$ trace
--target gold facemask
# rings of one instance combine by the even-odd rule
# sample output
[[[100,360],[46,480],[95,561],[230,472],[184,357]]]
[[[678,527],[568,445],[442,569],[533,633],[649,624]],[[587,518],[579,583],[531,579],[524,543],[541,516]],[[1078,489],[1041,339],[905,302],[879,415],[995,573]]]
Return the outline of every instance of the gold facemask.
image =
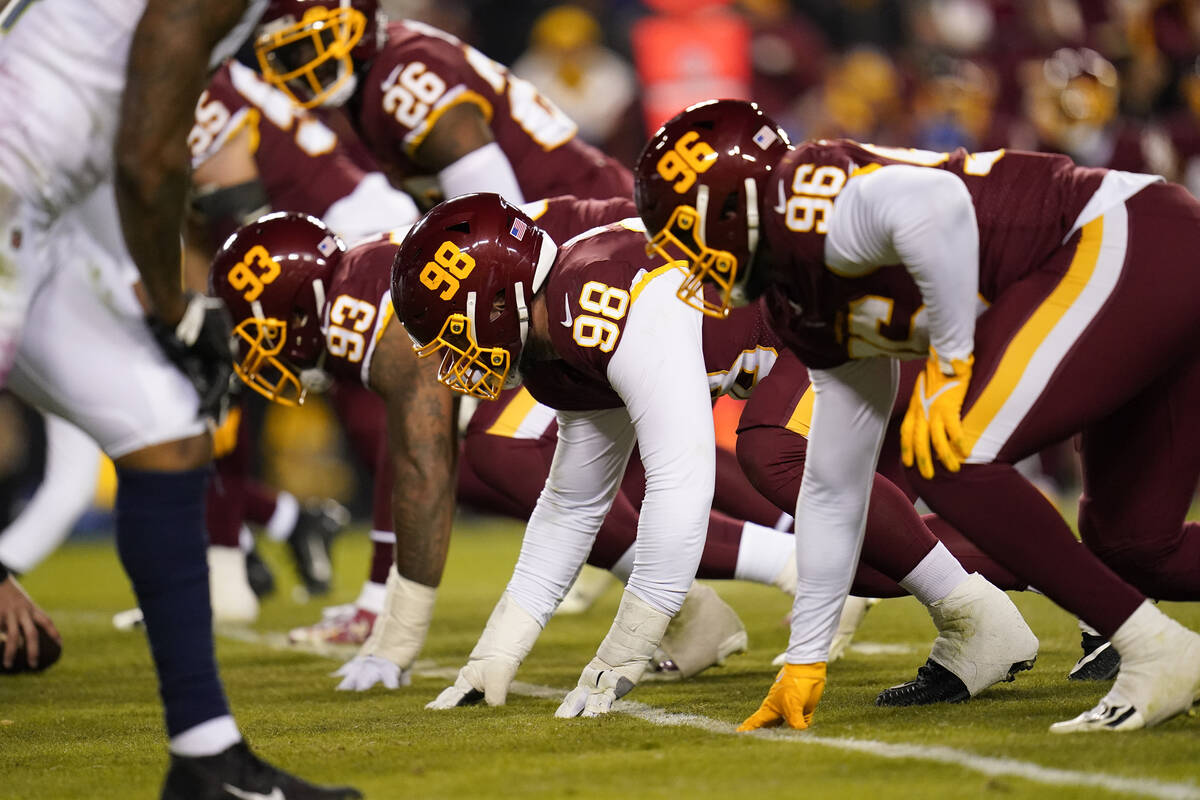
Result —
[[[286,340],[287,323],[277,319],[262,319],[251,317],[236,326],[233,333],[245,355],[234,362],[234,372],[247,386],[272,401],[287,406],[297,406],[303,404],[306,393],[297,374],[278,357]]]
[[[652,237],[647,247],[647,254],[656,255],[668,262],[685,262],[680,266],[689,273],[676,295],[687,304],[708,316],[720,319],[727,317],[732,306],[730,295],[738,274],[738,263],[736,257],[727,251],[711,249],[700,241],[696,232],[700,217],[695,207],[682,205],[675,208],[665,226]],[[716,302],[710,301],[703,295],[705,282],[715,286],[720,294]]]
[[[438,380],[453,391],[482,399],[495,400],[504,386],[511,366],[509,352],[502,347],[481,348],[475,338],[471,321],[465,314],[453,314],[446,321],[437,337],[426,345],[414,348],[418,356],[424,358],[433,355],[442,349],[446,350],[439,368]]]
[[[264,78],[306,109],[321,105],[354,79],[354,68],[350,53],[361,38],[366,26],[366,18],[359,10],[351,8],[328,9],[315,7],[308,10],[300,21],[261,36],[254,46]],[[304,88],[298,96],[295,85]]]

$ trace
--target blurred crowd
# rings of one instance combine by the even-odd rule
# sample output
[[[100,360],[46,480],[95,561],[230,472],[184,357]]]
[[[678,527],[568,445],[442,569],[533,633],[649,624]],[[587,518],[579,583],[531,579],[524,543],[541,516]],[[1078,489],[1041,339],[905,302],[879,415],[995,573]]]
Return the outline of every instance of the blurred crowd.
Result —
[[[382,0],[391,16],[417,18],[456,34],[534,83],[578,122],[583,137],[631,165],[649,133],[678,109],[708,97],[748,97],[758,101],[798,139],[845,136],[878,144],[938,150],[1016,148],[1063,152],[1079,163],[1161,174],[1200,195],[1200,0],[594,0],[493,3],[482,0]],[[370,493],[362,465],[354,463],[325,404],[314,402],[300,410],[262,409],[268,441],[259,472],[269,481],[302,497],[318,493],[335,496],[361,511],[369,507]],[[17,511],[40,477],[45,447],[38,417],[0,396],[0,523]],[[1038,470],[1061,489],[1072,483],[1074,458],[1068,453]],[[111,502],[111,474],[100,472],[98,505]]]
[[[579,122],[584,137],[630,163],[649,132],[682,106],[715,95],[756,99],[797,138],[847,137],[879,144],[938,150],[1016,148],[1064,152],[1081,164],[1157,173],[1200,192],[1200,0],[674,0],[490,3],[473,0],[391,0],[391,13],[418,17],[456,33],[532,81]]]

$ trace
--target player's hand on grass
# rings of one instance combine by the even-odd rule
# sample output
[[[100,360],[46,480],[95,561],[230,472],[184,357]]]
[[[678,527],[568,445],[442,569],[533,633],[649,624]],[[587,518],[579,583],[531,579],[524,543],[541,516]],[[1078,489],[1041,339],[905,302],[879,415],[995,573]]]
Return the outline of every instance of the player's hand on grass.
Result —
[[[336,688],[340,691],[365,691],[377,685],[381,685],[387,689],[396,689],[411,685],[411,673],[391,661],[378,655],[357,655],[330,675],[343,678]]]
[[[961,417],[962,407],[972,374],[973,356],[969,356],[964,360],[945,361],[932,351],[925,370],[917,379],[909,405],[900,429],[900,444],[902,463],[909,468],[914,465],[914,459],[921,476],[929,480],[934,476],[933,452],[950,472],[958,472],[969,453]]]
[[[482,699],[489,705],[496,706],[505,704],[508,690],[521,662],[504,656],[472,658],[459,672],[454,684],[446,688],[432,701],[426,705],[426,709],[441,710],[476,704]]]
[[[594,717],[606,714],[611,710],[613,703],[631,691],[636,684],[621,670],[614,668],[597,657],[584,668],[576,687],[569,692],[555,713],[558,718]]]
[[[39,625],[61,646],[62,639],[51,619],[37,606],[10,574],[6,579],[0,582],[0,631],[3,635],[2,663],[5,670],[11,670],[22,640],[25,644],[27,665],[31,670],[39,667]]]
[[[774,727],[784,723],[795,729],[806,729],[811,723],[814,712],[822,694],[826,679],[826,662],[809,664],[785,664],[778,673],[766,697],[757,711],[744,721],[737,729],[740,733],[766,727]]]

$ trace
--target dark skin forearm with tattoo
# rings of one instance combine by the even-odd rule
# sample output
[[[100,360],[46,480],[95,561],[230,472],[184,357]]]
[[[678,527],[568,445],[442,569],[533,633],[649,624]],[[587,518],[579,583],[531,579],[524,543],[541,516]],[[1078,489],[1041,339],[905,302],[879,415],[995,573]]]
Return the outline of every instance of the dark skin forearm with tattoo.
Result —
[[[469,153],[494,141],[494,136],[481,110],[472,103],[461,103],[447,110],[439,119],[413,155],[417,164],[433,173],[438,172]]]
[[[124,237],[157,315],[165,321],[176,322],[183,312],[180,241],[190,169],[187,135],[193,123],[195,105],[208,80],[208,60],[213,47],[237,22],[246,9],[246,0],[150,0],[133,37],[116,144],[115,186]]]
[[[455,502],[457,442],[455,419],[456,402],[453,393],[436,380],[438,358],[418,360],[401,325],[393,320],[377,345],[370,372],[370,387],[384,398],[387,409],[389,445],[395,476],[392,494],[393,519],[396,538],[395,554],[397,570],[403,577],[431,587],[439,585],[447,556]]]

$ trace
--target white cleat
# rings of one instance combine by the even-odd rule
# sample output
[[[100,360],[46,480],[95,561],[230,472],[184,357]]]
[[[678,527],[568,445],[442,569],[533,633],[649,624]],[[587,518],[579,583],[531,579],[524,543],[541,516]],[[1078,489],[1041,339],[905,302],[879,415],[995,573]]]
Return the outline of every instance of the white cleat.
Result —
[[[1146,601],[1113,635],[1113,644],[1122,654],[1120,670],[1112,688],[1095,707],[1074,718],[1051,725],[1050,732],[1067,733],[1102,731],[1122,732],[1150,727],[1187,711],[1200,700],[1200,635],[1183,627]]]
[[[240,548],[209,546],[208,553],[211,604],[214,624],[248,624],[257,621],[259,606],[257,597],[250,586],[247,575],[245,557]]]
[[[555,611],[554,615],[576,615],[584,613],[614,584],[620,581],[609,572],[589,565],[585,565],[564,598]]]
[[[738,615],[710,586],[694,582],[680,610],[670,622],[660,645],[651,661],[651,672],[647,672],[643,680],[664,680],[689,678],[712,666],[722,665],[728,656],[746,651],[748,647],[747,633]]]

